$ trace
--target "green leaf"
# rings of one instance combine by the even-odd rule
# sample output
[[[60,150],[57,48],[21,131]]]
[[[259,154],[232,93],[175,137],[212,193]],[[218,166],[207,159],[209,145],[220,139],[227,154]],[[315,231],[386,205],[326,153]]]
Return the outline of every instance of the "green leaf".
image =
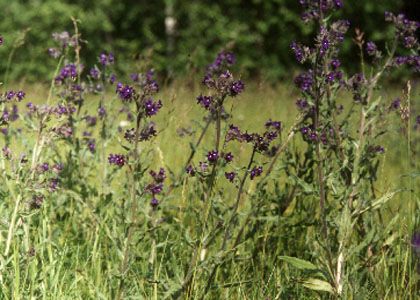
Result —
[[[318,269],[315,265],[308,261],[300,259],[295,257],[285,256],[280,256],[279,259],[283,260],[297,268],[301,269],[312,270],[316,270]]]
[[[334,292],[333,288],[330,283],[327,282],[319,279],[314,278],[310,278],[302,282],[302,285],[306,287],[307,288],[318,291],[324,291],[333,294]]]
[[[299,178],[296,176],[292,176],[293,180],[303,189],[304,193],[310,194],[314,192],[313,186],[307,183],[303,180]]]
[[[386,203],[391,199],[393,198],[393,196],[399,191],[393,191],[395,192],[391,192],[387,193],[378,199],[374,201],[367,207],[359,211],[356,211],[352,214],[355,215],[359,215],[364,213],[365,212],[370,210],[374,210],[378,209]]]

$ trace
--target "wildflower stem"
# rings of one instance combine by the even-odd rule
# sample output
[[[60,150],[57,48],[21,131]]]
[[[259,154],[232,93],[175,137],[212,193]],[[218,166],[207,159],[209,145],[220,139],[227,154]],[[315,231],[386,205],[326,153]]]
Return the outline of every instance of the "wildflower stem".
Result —
[[[134,164],[132,169],[130,167],[131,177],[130,202],[131,208],[131,216],[127,235],[124,247],[123,255],[123,259],[122,263],[120,267],[120,277],[117,295],[116,299],[118,300],[122,299],[123,295],[124,283],[124,277],[127,270],[128,263],[129,259],[129,253],[131,241],[134,233],[135,228],[137,225],[137,216],[138,204],[136,198],[137,191],[136,187],[138,180],[137,176],[139,171],[140,166],[138,150],[140,131],[140,126],[142,118],[142,114],[141,105],[145,97],[143,96],[136,100],[137,113],[136,122],[135,139],[133,149]]]

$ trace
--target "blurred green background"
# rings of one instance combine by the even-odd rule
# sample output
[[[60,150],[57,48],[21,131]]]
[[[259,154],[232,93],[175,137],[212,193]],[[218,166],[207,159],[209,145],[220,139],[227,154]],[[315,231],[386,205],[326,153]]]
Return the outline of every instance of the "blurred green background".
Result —
[[[54,69],[55,62],[47,56],[47,49],[54,45],[50,35],[54,32],[73,31],[71,15],[80,20],[80,30],[86,43],[83,50],[83,63],[89,66],[95,63],[97,55],[103,50],[112,51],[116,54],[119,71],[125,71],[133,65],[126,63],[135,59],[147,61],[162,75],[183,76],[188,73],[201,72],[202,67],[214,58],[215,53],[223,49],[230,49],[237,54],[243,77],[255,77],[265,80],[275,80],[287,77],[290,68],[296,66],[289,45],[294,40],[310,42],[313,36],[312,27],[304,25],[299,18],[301,10],[297,0],[218,0],[214,1],[194,0],[159,0],[155,1],[135,0],[98,0],[94,1],[78,0],[0,0],[0,8],[4,16],[0,20],[0,34],[4,35],[5,43],[0,49],[1,60],[0,71],[4,74],[11,50],[15,48],[11,63],[10,79],[31,82],[48,77]],[[337,17],[352,20],[351,36],[357,26],[366,32],[366,38],[378,42],[383,46],[382,40],[392,35],[391,29],[383,19],[384,11],[405,12],[411,19],[419,19],[418,8],[418,0],[383,0],[379,1],[345,1],[345,9],[336,13]],[[343,61],[347,62],[347,68],[352,68],[352,59],[356,52],[350,38],[346,40],[342,54]]]

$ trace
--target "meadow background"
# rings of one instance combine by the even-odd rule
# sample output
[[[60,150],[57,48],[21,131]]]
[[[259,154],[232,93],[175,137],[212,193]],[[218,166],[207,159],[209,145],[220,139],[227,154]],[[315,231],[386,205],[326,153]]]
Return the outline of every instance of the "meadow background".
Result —
[[[162,209],[155,216],[144,208],[144,234],[139,232],[131,248],[130,263],[124,273],[120,269],[129,221],[125,220],[130,209],[126,205],[128,174],[103,166],[102,148],[107,154],[120,151],[122,142],[118,134],[128,126],[113,88],[109,88],[101,95],[87,95],[80,115],[95,115],[102,96],[105,100],[110,114],[110,137],[95,155],[83,144],[79,145],[77,163],[71,166],[72,146],[63,142],[44,148],[43,156],[70,163],[65,169],[59,192],[51,195],[39,210],[33,212],[23,205],[16,222],[16,235],[7,254],[1,256],[0,297],[4,299],[117,299],[123,281],[125,299],[159,299],[172,298],[199,299],[205,295],[209,299],[336,299],[320,282],[305,282],[307,275],[320,274],[296,261],[284,261],[279,257],[294,256],[315,262],[319,248],[310,210],[313,206],[305,202],[305,193],[298,194],[298,201],[277,216],[276,196],[270,195],[262,216],[253,220],[256,230],[249,233],[250,239],[218,274],[208,293],[206,277],[199,272],[187,294],[179,294],[195,242],[193,222],[201,217],[201,200],[194,194],[196,186],[178,185],[164,201]],[[234,52],[237,60],[235,72],[246,84],[245,92],[233,100],[229,108],[234,112],[231,122],[251,132],[260,130],[267,119],[280,120],[285,130],[294,124],[299,113],[295,103],[300,94],[293,82],[301,67],[293,58],[290,43],[295,40],[310,42],[314,37],[313,27],[301,23],[298,0],[264,0],[188,1],[184,0],[146,1],[113,0],[81,1],[28,0],[10,1],[0,0],[0,9],[4,16],[0,21],[0,33],[4,38],[4,44],[0,49],[0,74],[4,89],[24,90],[27,98],[17,106],[23,117],[28,101],[41,106],[46,102],[57,61],[48,57],[48,49],[54,45],[51,36],[53,32],[74,31],[73,17],[77,19],[82,42],[81,59],[87,70],[98,62],[98,56],[102,51],[113,52],[116,58],[114,68],[120,81],[128,81],[130,73],[154,67],[160,90],[156,97],[163,100],[161,112],[154,120],[159,126],[159,135],[140,150],[148,156],[147,165],[166,167],[171,185],[183,168],[192,143],[198,139],[205,114],[195,98],[205,91],[200,83],[206,67],[221,49]],[[347,280],[352,283],[346,295],[350,299],[416,299],[419,295],[419,278],[411,245],[411,237],[419,212],[408,199],[420,199],[419,174],[420,129],[414,129],[409,139],[404,133],[400,116],[395,112],[382,125],[389,134],[377,139],[386,151],[378,160],[378,176],[374,193],[380,195],[399,190],[365,225],[370,230],[354,251],[359,253]],[[350,19],[352,23],[348,36],[354,36],[354,28],[360,28],[381,47],[393,32],[383,20],[384,11],[404,11],[411,20],[420,20],[416,0],[350,1],[334,16]],[[411,82],[411,112],[414,117],[420,114],[420,78],[404,70],[399,70],[378,85],[374,97],[381,97],[386,108],[398,97],[403,98],[407,79]],[[1,138],[0,146],[9,145],[15,154],[33,148],[36,133],[24,130],[25,118],[19,118]],[[1,243],[5,244],[14,205],[6,188],[0,188]],[[340,56],[344,69],[352,73],[358,71],[358,51],[349,37],[344,44]],[[237,190],[227,182],[220,184],[220,199],[225,202],[234,197]],[[353,102],[351,93],[342,91],[337,98],[346,113]],[[99,141],[101,127],[90,127],[84,119],[79,119],[80,130],[90,130]],[[234,149],[239,161],[249,155],[249,149],[238,144]],[[200,147],[197,156],[204,157],[213,142],[207,139]],[[241,218],[253,209],[251,203],[241,203]],[[290,146],[291,152],[306,144],[298,137]],[[4,174],[2,179],[7,187],[14,178]],[[252,182],[245,193],[252,195],[256,186]],[[210,272],[212,265],[203,265],[203,272]],[[217,263],[218,255],[216,251],[210,262]],[[15,190],[24,189],[20,183]]]

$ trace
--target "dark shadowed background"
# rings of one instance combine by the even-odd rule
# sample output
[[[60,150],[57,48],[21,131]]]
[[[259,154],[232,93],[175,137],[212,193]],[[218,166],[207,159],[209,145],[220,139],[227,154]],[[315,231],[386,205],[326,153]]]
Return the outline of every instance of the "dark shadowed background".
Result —
[[[71,15],[80,20],[80,30],[86,42],[83,55],[86,65],[95,64],[97,55],[103,50],[112,51],[116,54],[118,69],[124,70],[134,65],[126,63],[135,59],[141,63],[151,64],[162,75],[183,76],[188,72],[197,72],[213,58],[215,53],[226,47],[236,53],[244,76],[273,80],[287,76],[291,67],[296,67],[289,45],[294,40],[310,40],[312,36],[312,25],[303,25],[299,18],[300,10],[298,0],[219,0],[215,1],[163,0],[154,1],[136,0],[99,0],[95,1],[75,0],[70,1],[44,0],[0,0],[0,6],[3,16],[0,20],[0,33],[4,36],[5,44],[0,50],[1,59],[0,72],[4,72],[9,62],[12,67],[10,71],[10,79],[30,82],[40,78],[47,79],[56,64],[47,56],[47,49],[52,46],[51,36],[52,32],[73,31]],[[357,26],[366,32],[366,38],[383,46],[383,40],[391,35],[391,29],[384,20],[384,11],[404,12],[412,19],[419,19],[418,0],[347,1],[344,9],[338,13],[340,17],[353,20],[350,35]],[[348,68],[353,67],[352,62],[356,52],[349,38],[343,48],[342,57]]]

